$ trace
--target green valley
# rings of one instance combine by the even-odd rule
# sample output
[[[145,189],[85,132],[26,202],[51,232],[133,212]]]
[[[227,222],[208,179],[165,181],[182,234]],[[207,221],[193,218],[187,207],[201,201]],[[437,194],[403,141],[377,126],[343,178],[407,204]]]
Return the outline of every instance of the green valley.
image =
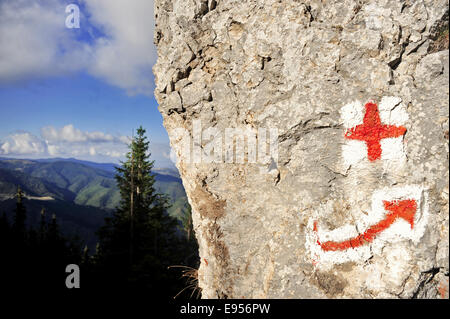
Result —
[[[53,159],[33,160],[0,158],[0,213],[5,212],[10,215],[14,206],[14,196],[19,185],[25,195],[27,208],[29,212],[29,223],[33,224],[39,220],[39,213],[43,207],[49,215],[56,214],[61,223],[64,232],[71,234],[77,234],[86,240],[90,247],[95,246],[95,231],[103,222],[104,217],[111,213],[120,202],[120,194],[116,184],[114,164],[102,164],[72,159]],[[155,187],[158,192],[168,195],[172,205],[167,212],[179,220],[187,206],[187,198],[180,178],[177,171],[173,169],[154,169],[155,181]]]

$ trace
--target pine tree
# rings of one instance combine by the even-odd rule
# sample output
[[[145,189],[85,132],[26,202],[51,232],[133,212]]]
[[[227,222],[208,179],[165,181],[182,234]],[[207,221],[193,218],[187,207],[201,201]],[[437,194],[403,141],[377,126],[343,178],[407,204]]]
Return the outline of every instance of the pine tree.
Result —
[[[8,233],[10,228],[9,224],[8,219],[5,212],[4,211],[2,215],[0,218],[0,236],[4,236],[6,239],[7,233]],[[0,238],[4,238],[2,237],[0,237]]]
[[[0,291],[22,291],[26,289],[41,289],[45,287],[52,290],[61,288],[65,289],[64,280],[66,276],[64,271],[66,265],[72,263],[79,264],[81,260],[81,249],[76,240],[66,239],[60,231],[55,214],[48,225],[45,219],[45,212],[42,208],[39,228],[35,229],[29,224],[28,228],[25,223],[27,215],[23,199],[24,195],[19,186],[17,193],[12,225],[10,227],[5,214],[0,219],[0,253],[1,257],[0,270]]]
[[[56,255],[64,256],[67,252],[67,239],[61,234],[59,225],[57,222],[56,215],[52,213],[52,217],[50,223],[48,223],[45,241],[45,246],[51,258],[55,258],[55,254]]]
[[[192,210],[190,205],[188,205],[188,207],[184,210],[182,215],[181,218],[182,226],[182,230],[185,232],[187,241],[189,242],[191,239],[191,238],[193,231],[192,214]]]
[[[82,264],[86,265],[89,264],[90,258],[89,253],[89,249],[87,245],[85,245],[82,252],[81,259]]]
[[[176,220],[167,214],[168,204],[168,198],[155,190],[155,179],[152,173],[154,162],[150,160],[149,143],[146,138],[144,129],[139,127],[129,146],[130,150],[126,156],[126,162],[121,162],[122,166],[117,168],[116,180],[121,196],[120,205],[113,215],[105,220],[105,226],[100,229],[98,233],[100,241],[98,258],[105,267],[114,267],[114,273],[118,280],[120,274],[127,278],[125,285],[132,285],[147,286],[162,278],[161,271],[170,263],[171,253],[170,245],[176,245],[174,235]]]
[[[39,235],[39,241],[41,245],[45,242],[46,239],[47,227],[45,216],[45,210],[43,207],[41,210],[40,216]]]
[[[20,243],[24,244],[26,239],[26,228],[25,224],[26,216],[26,209],[23,203],[23,199],[24,195],[20,187],[20,185],[17,190],[16,197],[16,205],[13,223],[13,231],[17,241],[17,244],[21,244]]]
[[[52,217],[51,221],[48,226],[48,238],[49,242],[56,242],[59,240],[60,236],[59,230],[59,226],[57,223],[55,214],[53,214]]]
[[[6,257],[6,251],[8,247],[9,243],[8,242],[10,238],[10,226],[5,212],[4,211],[2,215],[0,218],[0,255]]]

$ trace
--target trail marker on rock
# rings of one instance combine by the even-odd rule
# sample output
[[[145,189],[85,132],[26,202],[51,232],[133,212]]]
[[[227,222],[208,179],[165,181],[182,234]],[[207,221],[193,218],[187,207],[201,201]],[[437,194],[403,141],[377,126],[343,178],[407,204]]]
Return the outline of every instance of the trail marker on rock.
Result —
[[[365,260],[387,243],[410,239],[417,243],[423,235],[428,218],[427,197],[426,193],[422,187],[414,185],[389,187],[378,190],[373,193],[371,211],[365,215],[360,213],[357,221],[328,231],[321,220],[331,213],[322,207],[316,211],[316,217],[309,220],[306,245],[311,252],[314,265],[330,265],[350,261]],[[363,167],[356,165],[353,169],[364,170],[378,160],[395,167],[407,158],[403,148],[403,136],[408,132],[404,125],[409,118],[401,99],[396,97],[383,97],[378,106],[375,101],[370,100],[364,106],[358,101],[347,104],[341,110],[341,119],[345,128],[344,134],[345,140],[342,150],[344,164],[351,165],[362,163]],[[349,201],[357,204],[362,201],[354,198]]]
[[[415,200],[408,199],[406,200],[397,200],[389,202],[387,201],[383,201],[386,210],[390,211],[383,220],[372,226],[363,233],[353,238],[342,241],[334,241],[320,242],[319,238],[316,243],[325,251],[336,251],[340,250],[342,251],[351,248],[356,248],[367,243],[371,243],[377,235],[391,226],[395,222],[397,218],[402,218],[411,224],[411,230],[414,225],[414,218],[417,208],[417,204]],[[314,224],[314,230],[317,234],[317,221]]]
[[[375,191],[372,196],[372,206],[368,215],[352,224],[347,225],[331,230],[326,230],[319,219],[325,217],[325,213],[319,213],[315,219],[310,220],[308,227],[307,240],[307,246],[311,252],[314,263],[328,263],[332,264],[367,259],[375,252],[383,247],[386,242],[397,242],[407,240],[418,242],[424,233],[428,218],[427,194],[423,188],[415,185],[388,187]]]
[[[360,101],[355,101],[342,107],[341,112],[341,119],[345,128],[344,134],[345,142],[342,147],[342,154],[344,163],[348,166],[362,162],[389,161],[393,164],[398,163],[403,163],[406,159],[403,143],[403,138],[407,131],[404,125],[408,119],[406,108],[401,99],[397,97],[383,97],[378,106],[375,101],[370,100],[363,106]]]
[[[365,113],[363,123],[347,130],[344,136],[348,139],[359,140],[366,142],[367,148],[367,156],[370,161],[374,161],[381,158],[382,149],[380,142],[383,139],[390,138],[394,138],[402,136],[406,133],[406,128],[402,126],[398,126],[382,124],[380,118],[377,104],[371,102],[365,103]]]

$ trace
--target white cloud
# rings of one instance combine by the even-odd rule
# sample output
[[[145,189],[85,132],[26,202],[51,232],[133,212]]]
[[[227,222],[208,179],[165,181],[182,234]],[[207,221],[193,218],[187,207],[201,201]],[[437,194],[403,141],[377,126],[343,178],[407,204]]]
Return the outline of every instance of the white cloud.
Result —
[[[103,154],[106,156],[113,157],[111,158],[116,158],[123,157],[124,155],[123,153],[116,151],[107,151]]]
[[[4,82],[9,83],[35,77],[56,75],[82,68],[88,61],[90,47],[85,44],[76,41],[73,35],[64,25],[64,11],[65,7],[59,0],[38,1],[16,0],[9,0],[0,2],[0,83]]]
[[[80,27],[85,28],[86,33],[90,32],[90,24],[102,31],[105,35],[88,43],[75,39],[77,31],[65,28],[65,7],[68,3],[61,0],[31,1],[27,0],[6,0],[0,2],[0,83],[8,83],[21,81],[36,77],[44,77],[63,74],[69,72],[85,70],[109,83],[125,90],[130,94],[141,93],[151,95],[153,90],[152,66],[156,58],[156,51],[153,41],[154,20],[153,15],[153,1],[145,0],[129,0],[125,1],[113,0],[84,0],[86,12],[81,11]]]
[[[97,131],[91,132],[82,132],[81,130],[77,129],[71,124],[65,126],[60,129],[57,129],[52,126],[48,126],[41,128],[41,134],[43,138],[49,142],[69,142],[67,143],[85,142],[89,141],[94,143],[111,142],[116,141],[122,143],[122,139],[123,140],[127,138],[125,136],[115,137],[110,134],[106,134],[102,132]]]
[[[26,133],[17,133],[9,135],[0,145],[0,154],[5,155],[17,154],[18,155],[30,155],[47,154],[47,146],[45,142],[41,140],[37,137],[29,133],[25,132]]]
[[[60,148],[56,145],[51,145],[47,144],[48,154],[51,156],[57,156],[60,151]]]
[[[110,134],[99,131],[95,131],[91,132],[87,131],[83,131],[77,128],[71,123],[60,128],[56,128],[52,126],[48,126],[41,128],[41,137],[44,139],[48,149],[48,154],[52,156],[86,156],[92,159],[97,159],[102,157],[107,158],[121,158],[126,154],[129,137],[125,136],[114,136]]]
[[[75,157],[79,159],[100,162],[115,162],[125,159],[125,155],[129,151],[128,146],[131,140],[129,136],[119,136],[99,131],[90,132],[77,129],[71,123],[60,128],[56,128],[52,126],[48,126],[41,128],[41,136],[39,137],[27,132],[20,132],[11,134],[2,140],[0,140],[0,155],[10,157],[27,158],[66,157]],[[167,156],[170,152],[170,148],[168,144],[160,143],[150,143],[149,148],[151,155],[151,159],[154,160],[157,167],[173,167],[173,164]]]
[[[97,154],[95,147],[91,146],[89,149],[89,155],[94,156]]]
[[[131,143],[131,137],[127,136],[120,136],[119,139],[122,143],[127,144],[127,145]]]
[[[154,20],[153,15],[153,1],[145,0],[127,0],[125,4],[124,1],[90,0],[84,1],[91,15],[90,22],[103,30],[107,36],[97,39],[95,45],[93,62],[90,68],[91,73],[106,79],[109,83],[127,90],[130,94],[151,92],[153,87],[152,68],[156,58],[156,51],[153,41]]]
[[[0,154],[12,156],[30,155],[35,156],[57,156],[61,157],[74,156],[87,156],[94,160],[98,157],[104,157],[105,159],[110,157],[117,158],[123,157],[127,151],[127,143],[128,137],[124,136],[116,136],[98,131],[93,132],[81,131],[70,124],[60,128],[49,126],[41,128],[41,138],[27,132],[23,132],[11,134],[2,141],[0,141]]]

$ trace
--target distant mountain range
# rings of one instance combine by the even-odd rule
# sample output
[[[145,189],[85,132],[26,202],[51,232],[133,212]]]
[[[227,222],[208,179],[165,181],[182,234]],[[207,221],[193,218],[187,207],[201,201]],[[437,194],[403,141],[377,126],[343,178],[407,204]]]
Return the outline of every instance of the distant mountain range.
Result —
[[[93,168],[102,170],[114,173],[116,172],[115,168],[121,164],[107,163],[100,163],[82,160],[80,160],[73,158],[49,158],[47,159],[41,159],[31,160],[37,162],[44,163],[65,162],[69,162],[76,163],[88,166]],[[180,178],[179,174],[177,170],[173,168],[154,168],[154,172],[163,175],[167,175],[175,177]],[[0,162],[2,160],[8,160],[8,158],[0,158]]]
[[[3,210],[10,216],[15,204],[14,196],[19,185],[26,195],[26,203],[30,216],[29,223],[33,224],[39,220],[39,213],[42,207],[51,214],[56,214],[66,232],[77,233],[88,241],[91,247],[94,243],[95,237],[93,233],[103,222],[104,217],[117,207],[120,201],[120,194],[114,178],[116,164],[108,163],[98,163],[73,159],[40,159],[36,160],[0,158],[0,214]],[[154,169],[155,187],[158,192],[170,195],[172,207],[168,210],[170,215],[179,218],[187,204],[187,198],[180,178],[177,171],[173,169]]]

